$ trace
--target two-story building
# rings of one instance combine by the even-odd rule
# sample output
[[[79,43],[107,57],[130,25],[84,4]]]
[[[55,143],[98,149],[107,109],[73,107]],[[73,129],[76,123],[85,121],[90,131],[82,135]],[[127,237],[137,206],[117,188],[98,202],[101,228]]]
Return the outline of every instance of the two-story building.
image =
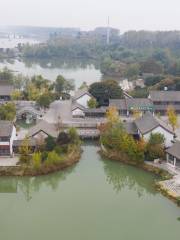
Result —
[[[13,152],[13,141],[16,140],[16,129],[13,123],[9,121],[2,121],[1,119],[0,124],[0,156],[12,156]]]

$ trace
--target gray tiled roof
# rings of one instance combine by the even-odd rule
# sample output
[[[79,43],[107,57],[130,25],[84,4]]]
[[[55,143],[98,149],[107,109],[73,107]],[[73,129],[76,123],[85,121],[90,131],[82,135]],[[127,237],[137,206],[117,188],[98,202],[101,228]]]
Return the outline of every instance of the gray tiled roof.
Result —
[[[153,102],[155,101],[159,101],[159,102],[163,101],[166,102],[170,101],[171,102],[176,102],[174,101],[180,102],[180,91],[150,91],[149,96]]]
[[[157,127],[160,126],[169,132],[173,134],[173,131],[171,127],[169,126],[164,122],[156,117],[155,118],[151,112],[146,112],[142,117],[136,120],[135,119],[135,123],[138,129],[141,133],[141,134],[145,134],[151,131]]]
[[[0,82],[0,96],[10,96],[12,94],[13,90],[13,85],[9,84],[3,83]]]
[[[125,99],[110,99],[109,102],[109,106],[113,106],[117,108],[119,110],[127,110],[127,107]]]
[[[178,141],[176,141],[171,147],[166,150],[167,153],[179,159],[180,161],[180,142]]]
[[[114,106],[119,110],[125,110],[138,109],[149,108],[153,108],[153,105],[150,99],[144,98],[133,98],[131,99],[110,99],[109,104],[110,106]]]
[[[4,121],[0,120],[0,137],[10,137],[12,133],[13,127],[13,123],[9,121]]]
[[[131,135],[135,135],[138,134],[138,130],[135,123],[133,122],[123,122],[124,129],[125,129],[127,133]]]
[[[85,89],[80,89],[75,92],[73,99],[76,100],[80,98],[81,97],[86,94],[90,96],[91,97],[93,96],[89,93],[87,88],[83,88]]]
[[[88,108],[84,109],[84,112],[87,113],[106,113],[107,109],[107,107],[102,107],[98,108]]]
[[[58,135],[58,130],[57,132],[55,124],[46,122],[46,121],[43,120],[41,121],[36,125],[29,130],[28,135],[29,137],[33,137],[34,136],[41,131],[45,133],[50,136],[54,137],[55,139]]]
[[[85,108],[85,107],[79,104],[75,101],[73,101],[72,104],[72,111],[78,108],[82,110],[86,109]]]

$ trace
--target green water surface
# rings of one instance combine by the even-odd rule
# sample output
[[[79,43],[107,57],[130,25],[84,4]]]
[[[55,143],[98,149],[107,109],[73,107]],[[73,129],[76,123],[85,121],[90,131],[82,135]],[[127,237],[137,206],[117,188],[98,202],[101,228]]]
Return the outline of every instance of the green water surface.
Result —
[[[81,161],[74,166],[62,172],[59,172],[48,176],[28,178],[0,178],[0,240],[106,240],[180,240],[180,221],[177,220],[180,215],[180,208],[157,192],[154,187],[155,176],[141,170],[102,158],[97,154],[98,148],[95,144],[89,143],[83,147],[84,151]]]

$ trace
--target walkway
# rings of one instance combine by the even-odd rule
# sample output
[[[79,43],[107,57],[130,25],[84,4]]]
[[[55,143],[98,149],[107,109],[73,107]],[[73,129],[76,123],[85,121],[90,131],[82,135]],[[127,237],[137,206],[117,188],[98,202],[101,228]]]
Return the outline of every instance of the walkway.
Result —
[[[17,166],[18,161],[19,161],[18,157],[12,157],[14,158],[9,157],[5,157],[1,156],[0,159],[0,167],[12,167]]]
[[[173,177],[172,179],[159,182],[162,188],[169,192],[175,197],[180,197],[180,169],[172,167],[168,164],[165,162],[161,163],[161,164],[147,161],[146,164],[148,164],[155,167],[168,171]]]

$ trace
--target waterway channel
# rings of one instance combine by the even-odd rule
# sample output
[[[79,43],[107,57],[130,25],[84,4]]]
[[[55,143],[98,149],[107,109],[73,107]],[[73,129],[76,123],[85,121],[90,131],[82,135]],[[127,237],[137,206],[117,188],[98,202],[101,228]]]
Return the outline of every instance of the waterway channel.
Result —
[[[79,163],[70,168],[60,172],[46,176],[29,178],[30,177],[22,178],[4,177],[0,178],[0,240],[47,240],[51,239],[56,240],[117,240],[179,240],[180,238],[180,209],[172,202],[163,196],[155,190],[154,183],[157,178],[152,174],[143,171],[133,167],[114,162],[101,158],[97,152],[99,147],[94,143],[88,142],[83,145],[84,152]]]

